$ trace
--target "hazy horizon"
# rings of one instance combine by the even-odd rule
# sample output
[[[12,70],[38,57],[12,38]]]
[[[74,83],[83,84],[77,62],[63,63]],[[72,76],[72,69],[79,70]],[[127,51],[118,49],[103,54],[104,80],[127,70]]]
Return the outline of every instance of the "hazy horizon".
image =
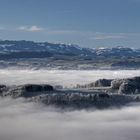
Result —
[[[140,21],[139,17],[140,9],[140,1],[138,0],[102,0],[70,0],[72,1],[64,0],[40,0],[42,1],[34,0],[11,0],[13,1],[5,0],[0,0],[0,15],[1,19],[0,26],[0,39],[15,40],[24,40],[43,41],[59,43],[73,44],[77,44],[82,47],[106,47],[123,46],[128,47],[139,48],[140,42],[140,31],[139,27]]]

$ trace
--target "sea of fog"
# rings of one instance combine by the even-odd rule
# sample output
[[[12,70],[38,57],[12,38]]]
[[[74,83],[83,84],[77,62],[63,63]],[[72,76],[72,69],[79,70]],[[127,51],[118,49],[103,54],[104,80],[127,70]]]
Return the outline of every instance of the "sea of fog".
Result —
[[[44,83],[55,85],[62,85],[65,87],[69,87],[73,86],[77,84],[84,84],[88,83],[93,82],[98,79],[105,78],[109,79],[118,78],[124,78],[136,76],[140,76],[140,70],[113,70],[115,71],[107,70],[67,70],[0,70],[0,84],[6,84],[11,85],[16,84],[35,83],[37,84]]]
[[[65,111],[50,106],[46,106],[38,103],[28,102],[21,98],[13,99],[5,97],[6,98],[0,98],[0,140],[140,140],[140,104],[132,104],[119,109],[95,110],[96,109],[84,110]],[[35,71],[31,70],[0,70],[0,84],[7,84],[11,85],[15,84],[36,83],[44,83],[64,85],[69,87],[78,83],[79,84],[89,83],[101,78],[123,78],[136,76],[140,76],[140,70],[129,70],[111,71],[107,70],[87,71],[75,71],[55,70],[51,71],[45,70],[39,70]]]
[[[65,112],[51,107],[47,107],[37,103],[28,103],[23,100],[25,99],[20,99],[0,98],[0,140],[140,140],[140,104],[132,104],[123,108],[119,109],[97,110],[92,110],[88,111],[84,110],[66,111]]]

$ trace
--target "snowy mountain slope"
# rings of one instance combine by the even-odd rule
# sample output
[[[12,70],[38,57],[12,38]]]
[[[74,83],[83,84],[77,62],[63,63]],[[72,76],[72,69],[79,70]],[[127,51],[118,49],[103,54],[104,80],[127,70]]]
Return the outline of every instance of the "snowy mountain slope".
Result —
[[[130,56],[139,57],[140,55],[140,49],[136,49],[121,47],[120,46],[112,48],[82,48],[77,45],[69,44],[57,44],[45,42],[41,42],[25,41],[26,40],[19,41],[15,41],[3,40],[5,41],[0,41],[0,52],[36,52],[44,52],[46,51],[52,54],[71,55],[86,56],[90,56],[99,57],[97,56],[104,57],[119,57],[117,56],[126,57],[124,56],[128,57]]]

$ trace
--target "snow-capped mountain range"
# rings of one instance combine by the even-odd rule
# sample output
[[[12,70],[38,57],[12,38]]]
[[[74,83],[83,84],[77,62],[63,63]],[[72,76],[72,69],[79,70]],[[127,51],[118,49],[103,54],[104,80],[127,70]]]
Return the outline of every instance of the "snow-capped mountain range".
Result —
[[[120,46],[111,48],[82,48],[77,45],[69,44],[57,44],[45,42],[39,42],[27,41],[23,40],[21,41],[17,41],[3,40],[5,41],[0,41],[0,52],[3,53],[3,52],[6,53],[12,52],[10,53],[17,52],[47,52],[51,54],[72,55],[84,56],[99,57],[111,57],[109,56],[118,57],[119,56],[123,57],[127,57],[131,56],[138,57],[140,56],[140,49],[136,49],[123,47]]]

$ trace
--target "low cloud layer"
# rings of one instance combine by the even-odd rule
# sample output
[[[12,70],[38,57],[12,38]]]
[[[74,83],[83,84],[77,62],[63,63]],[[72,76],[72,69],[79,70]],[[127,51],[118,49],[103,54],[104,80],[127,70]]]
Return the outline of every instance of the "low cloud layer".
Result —
[[[83,70],[76,71],[78,70],[34,70],[0,70],[0,83],[3,84],[10,84],[8,85],[16,84],[35,83],[46,83],[54,85],[63,85],[68,87],[73,86],[77,84],[86,84],[102,78],[108,78],[106,79],[113,78],[126,78],[130,77],[139,76],[140,75],[140,71],[138,70],[118,70],[114,71],[108,70],[87,70],[89,71]]]
[[[123,109],[97,110],[86,111],[84,110],[80,111],[62,112],[57,110],[57,109],[33,103],[28,103],[21,99],[15,99],[15,100],[8,98],[0,98],[0,140],[57,140],[98,140],[138,140],[140,137],[139,129],[140,131],[140,104],[137,104],[122,108]]]

